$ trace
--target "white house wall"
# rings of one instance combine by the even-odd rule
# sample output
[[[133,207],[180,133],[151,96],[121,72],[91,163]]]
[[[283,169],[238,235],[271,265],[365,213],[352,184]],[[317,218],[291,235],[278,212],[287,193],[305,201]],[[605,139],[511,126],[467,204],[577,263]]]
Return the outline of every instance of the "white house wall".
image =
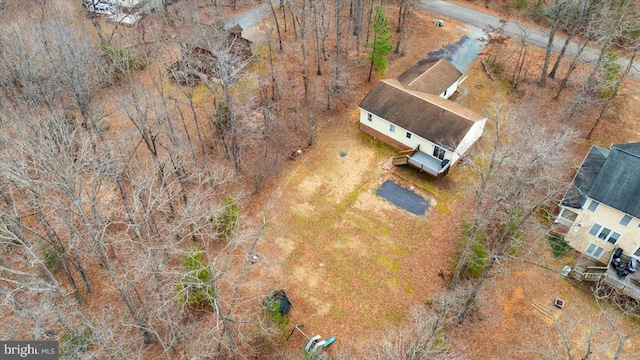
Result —
[[[455,164],[471,147],[481,136],[483,132],[487,118],[475,122],[457,147],[451,159],[452,164]]]
[[[588,207],[592,200],[588,198],[583,208],[565,237],[571,247],[584,254],[588,246],[592,243],[604,249],[604,251],[598,260],[605,263],[609,260],[612,251],[617,247],[622,248],[625,255],[633,255],[640,246],[640,220],[636,218],[632,218],[631,222],[626,226],[619,224],[625,213],[604,204],[600,203],[594,212],[589,211]],[[588,233],[595,222],[622,235],[616,243],[612,244]]]
[[[141,3],[144,3],[140,11],[144,13],[148,13],[159,10],[163,9],[164,4],[164,0],[111,0],[115,5],[125,7],[132,7],[136,6]]]
[[[368,121],[368,112],[360,108],[360,123],[365,126],[369,127],[378,132],[389,137],[394,140],[405,145],[409,148],[414,149],[419,145],[421,151],[427,154],[432,155],[436,144],[417,135],[395,124],[395,132],[390,132],[390,126],[392,123],[372,113],[372,120]],[[452,159],[452,152],[447,150],[444,159],[448,159],[453,162]],[[406,134],[408,131],[412,134],[411,139],[406,138]]]
[[[448,99],[457,91],[458,85],[458,81],[456,81],[439,96],[444,98],[447,99]]]

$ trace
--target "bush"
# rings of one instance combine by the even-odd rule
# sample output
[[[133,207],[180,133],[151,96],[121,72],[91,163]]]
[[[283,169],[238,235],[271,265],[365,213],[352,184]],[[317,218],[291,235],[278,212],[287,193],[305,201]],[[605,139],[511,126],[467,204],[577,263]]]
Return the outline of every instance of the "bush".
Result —
[[[212,115],[210,120],[216,129],[221,132],[225,133],[229,127],[229,121],[230,123],[229,114],[229,110],[228,106],[226,102],[218,102],[215,104],[216,108],[216,114]]]
[[[567,253],[570,247],[566,241],[562,238],[555,235],[550,235],[548,239],[551,248],[554,256],[556,258],[558,258],[562,256]]]
[[[214,304],[215,294],[212,283],[212,275],[205,260],[203,251],[192,251],[186,255],[182,262],[183,275],[180,281],[173,286],[177,291],[176,299],[181,306],[187,305],[188,308],[198,310],[211,310]]]
[[[462,226],[463,228],[463,244],[466,245],[469,241],[473,242],[470,255],[468,257],[464,266],[461,276],[465,278],[477,278],[481,276],[485,268],[489,262],[488,250],[484,242],[484,234],[480,231],[476,232],[475,237],[472,238],[473,232],[472,225],[465,222]]]
[[[121,82],[128,74],[134,70],[142,70],[148,66],[148,62],[141,60],[133,50],[129,48],[121,48],[108,44],[103,46],[103,54],[108,66],[108,77]]]
[[[213,231],[218,234],[222,238],[226,240],[232,239],[239,227],[240,221],[240,211],[238,206],[234,199],[230,196],[224,198],[222,210],[217,214],[213,220]]]
[[[42,255],[44,262],[45,266],[51,271],[55,271],[60,265],[62,261],[60,255],[56,249],[52,247],[45,247],[42,251]]]
[[[81,358],[81,356],[89,351],[92,344],[92,331],[88,328],[86,328],[82,331],[73,331],[70,333],[63,334],[60,339],[60,352],[62,359],[74,359]]]
[[[280,300],[276,300],[272,301],[269,301],[264,308],[265,311],[272,320],[279,325],[283,326],[289,324],[289,318],[285,315],[280,312],[280,304],[281,306]]]

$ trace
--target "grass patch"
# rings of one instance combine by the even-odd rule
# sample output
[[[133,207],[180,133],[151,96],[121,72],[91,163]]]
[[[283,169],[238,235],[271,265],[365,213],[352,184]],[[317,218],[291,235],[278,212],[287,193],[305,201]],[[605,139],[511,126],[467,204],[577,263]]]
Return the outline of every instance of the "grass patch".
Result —
[[[448,214],[450,210],[449,210],[448,206],[444,203],[438,203],[435,208],[438,213],[441,214]]]
[[[382,265],[389,271],[398,271],[400,266],[400,261],[396,260],[394,261],[384,254],[382,254],[377,257],[377,261]]]
[[[367,186],[363,185],[358,187],[349,193],[343,200],[340,205],[340,208],[344,209],[345,208],[353,205],[362,192],[363,192]]]
[[[561,257],[567,253],[570,248],[569,244],[562,238],[559,237],[554,235],[550,235],[548,239],[551,249],[555,258],[557,258]]]

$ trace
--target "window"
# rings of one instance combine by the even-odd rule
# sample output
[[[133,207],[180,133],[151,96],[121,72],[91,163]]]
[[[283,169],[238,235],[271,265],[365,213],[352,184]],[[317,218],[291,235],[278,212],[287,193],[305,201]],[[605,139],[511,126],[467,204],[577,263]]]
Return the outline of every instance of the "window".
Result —
[[[630,222],[632,218],[632,217],[626,214],[622,218],[619,223],[624,226],[627,226]]]
[[[594,212],[597,208],[599,204],[600,203],[594,200],[591,200],[591,203],[589,205],[588,210],[592,212]]]
[[[558,217],[571,223],[572,223],[577,219],[578,213],[566,208],[563,208]]]
[[[367,114],[367,119],[368,121],[372,121],[372,114],[370,113]]]
[[[613,232],[610,236],[608,240],[607,241],[612,244],[615,244],[619,239],[621,235],[619,233],[615,232]]]
[[[640,257],[640,246],[634,253],[633,255],[637,257]]]
[[[603,248],[596,245],[592,243],[590,243],[587,248],[586,250],[586,254],[596,259],[600,259],[599,258],[602,254],[604,250]]]
[[[395,133],[395,126],[394,124],[390,124],[390,126],[389,131],[393,133],[394,131]]]
[[[445,150],[437,146],[434,146],[433,156],[441,160],[443,160],[446,152]]]
[[[598,224],[594,224],[590,229],[589,234],[594,236],[603,241],[606,241],[612,244],[614,244],[618,241],[621,236],[620,234]]]
[[[406,134],[406,138],[411,139],[412,134],[408,132]]]

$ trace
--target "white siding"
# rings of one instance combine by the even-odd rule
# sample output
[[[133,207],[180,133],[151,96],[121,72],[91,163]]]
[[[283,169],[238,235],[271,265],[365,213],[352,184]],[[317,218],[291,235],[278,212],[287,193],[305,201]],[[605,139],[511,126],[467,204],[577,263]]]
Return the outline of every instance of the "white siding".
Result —
[[[440,93],[440,97],[442,97],[446,99],[448,99],[454,94],[458,87],[458,81],[456,81],[447,89],[441,95]]]
[[[420,144],[420,151],[432,155],[436,144],[421,137],[412,132],[411,140],[406,137],[407,130],[395,124],[395,131],[390,133],[390,125],[392,123],[371,113],[372,121],[367,120],[370,113],[360,108],[360,123],[373,129],[403,144],[412,149],[414,149]],[[452,160],[453,153],[447,150],[444,159]]]
[[[468,151],[471,147],[481,136],[483,132],[487,118],[475,122],[460,143],[456,149],[451,159],[452,165],[456,163],[460,158],[463,155]]]

